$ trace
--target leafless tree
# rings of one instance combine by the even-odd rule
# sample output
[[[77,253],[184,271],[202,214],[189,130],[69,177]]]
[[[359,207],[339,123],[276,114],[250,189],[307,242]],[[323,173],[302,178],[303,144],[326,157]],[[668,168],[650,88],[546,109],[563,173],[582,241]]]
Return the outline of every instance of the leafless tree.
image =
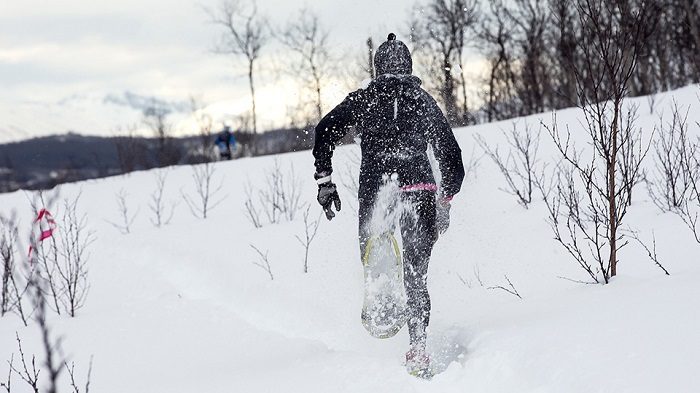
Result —
[[[190,164],[197,164],[199,163],[213,161],[215,157],[211,154],[212,148],[213,138],[212,136],[214,124],[213,118],[204,109],[204,104],[198,99],[193,96],[190,99],[191,116],[195,119],[199,140],[199,145],[195,152],[195,157],[191,157],[189,161]]]
[[[484,15],[477,28],[477,34],[479,45],[486,54],[489,65],[489,70],[486,83],[485,100],[486,120],[489,122],[514,116],[520,113],[520,107],[516,101],[516,73],[514,64],[517,60],[514,53],[514,26],[510,23],[503,0],[489,1],[490,12]]]
[[[547,55],[546,29],[551,26],[551,12],[545,0],[514,0],[511,7],[505,7],[505,12],[508,17],[509,23],[516,28],[515,35],[515,42],[520,63],[516,87],[523,113],[539,113],[552,106],[548,100],[552,95],[552,80],[548,77],[551,73]]]
[[[328,32],[321,24],[320,18],[311,10],[306,8],[299,11],[298,15],[292,17],[291,21],[278,36],[280,41],[288,48],[299,56],[299,60],[296,66],[292,68],[293,73],[303,80],[303,85],[309,87],[315,97],[316,120],[320,119],[323,114],[322,89],[332,70],[331,63],[332,59],[328,42]]]
[[[304,273],[308,273],[308,258],[310,246],[316,236],[320,221],[321,216],[319,215],[317,219],[313,221],[309,221],[310,207],[307,206],[303,218],[304,226],[305,230],[303,238],[298,235],[295,236],[297,240],[302,246],[305,250],[304,267]]]
[[[258,254],[260,261],[254,261],[252,262],[254,265],[259,267],[267,272],[271,280],[274,280],[274,278],[269,261],[268,255],[270,251],[267,251],[264,253],[254,246],[255,245],[250,244],[250,247]]]
[[[618,252],[627,243],[620,229],[629,207],[631,185],[636,181],[634,174],[638,173],[647,150],[641,146],[630,157],[625,157],[625,149],[633,150],[632,142],[639,131],[633,126],[634,117],[629,111],[625,118],[622,101],[627,97],[629,82],[637,63],[639,51],[643,44],[643,26],[648,15],[649,8],[635,9],[623,20],[619,19],[618,5],[612,5],[601,0],[578,0],[576,4],[581,24],[590,40],[582,48],[585,60],[585,68],[574,68],[577,79],[577,90],[584,118],[584,126],[590,138],[591,159],[583,159],[583,152],[572,145],[570,131],[562,136],[554,117],[552,127],[546,128],[566,163],[557,177],[556,194],[545,199],[550,212],[550,223],[558,241],[595,282],[607,282],[617,274]],[[629,170],[620,171],[621,160],[628,160]]]
[[[541,129],[535,134],[526,122],[523,131],[519,130],[517,122],[513,122],[510,133],[503,131],[503,135],[510,147],[508,154],[504,157],[500,152],[498,146],[491,148],[482,136],[477,134],[475,138],[477,142],[485,152],[495,163],[506,180],[507,187],[504,191],[518,197],[518,203],[527,209],[532,200],[533,191],[536,187],[539,160],[537,156],[538,154]]]
[[[106,221],[121,232],[123,234],[129,234],[131,231],[131,226],[135,219],[138,214],[139,208],[135,213],[131,214],[129,212],[129,206],[127,202],[128,194],[125,189],[120,189],[115,195],[120,215],[121,222],[117,223],[107,220]]]
[[[148,153],[148,149],[143,140],[136,136],[136,126],[129,126],[125,133],[117,131],[119,135],[112,137],[115,145],[119,167],[122,173],[130,173],[140,167],[145,168],[149,167],[147,160]]]
[[[441,100],[445,107],[447,117],[451,124],[465,124],[465,120],[468,116],[466,89],[466,84],[462,67],[464,51],[471,29],[476,22],[476,0],[430,0],[425,6],[417,8],[411,22],[412,39],[416,45],[417,54],[424,54],[435,59],[439,65],[439,73],[434,74],[440,81],[440,94]],[[455,65],[460,65],[459,70],[463,88],[463,101],[462,116],[460,116],[455,92],[456,88],[453,72]]]
[[[191,212],[194,216],[202,219],[206,219],[211,210],[212,210],[222,203],[226,196],[221,196],[220,194],[223,187],[223,178],[218,184],[215,184],[215,166],[211,163],[206,163],[192,166],[192,177],[196,195],[192,196],[186,193],[181,191],[182,196],[189,208]]]
[[[579,32],[577,24],[575,4],[569,0],[549,0],[549,7],[552,13],[552,28],[544,33],[549,36],[548,40],[552,49],[552,66],[547,76],[556,84],[553,88],[551,100],[554,108],[574,107],[577,103],[576,84],[576,78],[571,65],[578,63],[577,43]]]
[[[143,111],[143,122],[153,133],[156,137],[157,141],[157,150],[156,155],[158,167],[174,165],[178,163],[182,157],[182,153],[177,145],[175,144],[171,135],[172,131],[172,125],[168,119],[172,109],[166,104],[155,99],[152,99],[149,105]]]
[[[261,50],[268,41],[269,37],[266,18],[258,13],[257,4],[254,0],[248,4],[241,0],[222,0],[216,10],[207,10],[213,23],[219,26],[223,31],[219,43],[214,50],[218,53],[244,57],[247,62],[247,74],[251,96],[252,110],[252,130],[254,134],[258,132],[257,121],[254,77],[256,61],[259,59]]]
[[[156,187],[150,197],[149,207],[152,214],[151,221],[154,226],[159,228],[163,225],[166,225],[170,223],[174,214],[176,203],[172,201],[169,206],[166,206],[166,202],[164,200],[164,194],[167,175],[167,170],[162,169],[155,172],[155,183]]]

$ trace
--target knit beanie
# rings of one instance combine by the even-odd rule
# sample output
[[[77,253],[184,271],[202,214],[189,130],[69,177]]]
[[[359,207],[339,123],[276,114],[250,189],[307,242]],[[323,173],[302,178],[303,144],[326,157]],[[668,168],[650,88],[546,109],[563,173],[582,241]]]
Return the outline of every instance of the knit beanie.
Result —
[[[402,42],[396,39],[395,33],[390,33],[387,40],[379,46],[375,54],[374,63],[377,76],[385,74],[392,74],[396,75],[412,73],[412,60],[410,52],[406,45]]]

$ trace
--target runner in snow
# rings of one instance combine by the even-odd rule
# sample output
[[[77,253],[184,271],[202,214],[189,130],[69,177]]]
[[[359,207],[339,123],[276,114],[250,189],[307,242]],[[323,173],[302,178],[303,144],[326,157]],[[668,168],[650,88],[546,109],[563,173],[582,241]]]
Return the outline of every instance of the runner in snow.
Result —
[[[230,126],[225,126],[221,133],[217,137],[214,143],[219,149],[220,157],[221,160],[230,160],[232,157],[232,152],[236,146],[236,140],[232,132]]]
[[[410,339],[410,348],[406,355],[406,365],[410,373],[428,370],[430,360],[426,352],[426,334],[430,313],[430,300],[427,288],[427,274],[430,255],[439,233],[445,233],[449,224],[450,201],[460,190],[464,174],[461,152],[449,124],[433,98],[420,87],[421,79],[412,75],[412,59],[409,49],[393,34],[389,34],[388,39],[377,49],[374,60],[377,78],[366,87],[351,93],[319,122],[315,130],[314,154],[318,189],[318,199],[329,221],[341,207],[339,196],[331,177],[332,169],[331,160],[335,146],[351,127],[355,127],[361,139],[362,158],[359,183],[359,229],[360,255],[364,255],[369,233],[368,224],[379,190],[389,177],[396,180],[401,190],[400,203],[410,206],[399,219],[403,245],[404,284],[408,306],[408,324]],[[427,152],[428,146],[432,147],[437,160],[442,179],[438,190]]]

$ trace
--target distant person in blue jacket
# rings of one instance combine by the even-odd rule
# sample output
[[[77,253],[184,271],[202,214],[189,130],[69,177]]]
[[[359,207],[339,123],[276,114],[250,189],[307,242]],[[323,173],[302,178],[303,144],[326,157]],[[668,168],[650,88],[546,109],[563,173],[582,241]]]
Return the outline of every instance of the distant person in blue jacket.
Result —
[[[214,143],[218,147],[220,155],[220,160],[230,160],[232,157],[232,153],[236,147],[236,140],[229,126],[225,126],[221,133],[217,137]]]

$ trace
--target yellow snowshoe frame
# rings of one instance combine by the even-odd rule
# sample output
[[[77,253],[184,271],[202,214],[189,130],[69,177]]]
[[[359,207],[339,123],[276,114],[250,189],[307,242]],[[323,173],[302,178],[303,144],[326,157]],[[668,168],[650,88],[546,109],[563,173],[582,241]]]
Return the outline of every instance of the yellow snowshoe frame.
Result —
[[[378,236],[373,236],[368,240],[362,260],[364,266],[367,266],[370,253],[371,253],[374,242],[378,239],[383,237],[387,237],[391,243],[394,249],[397,261],[397,265],[401,265],[402,260],[399,246],[398,242],[394,236],[391,232],[386,232]]]

